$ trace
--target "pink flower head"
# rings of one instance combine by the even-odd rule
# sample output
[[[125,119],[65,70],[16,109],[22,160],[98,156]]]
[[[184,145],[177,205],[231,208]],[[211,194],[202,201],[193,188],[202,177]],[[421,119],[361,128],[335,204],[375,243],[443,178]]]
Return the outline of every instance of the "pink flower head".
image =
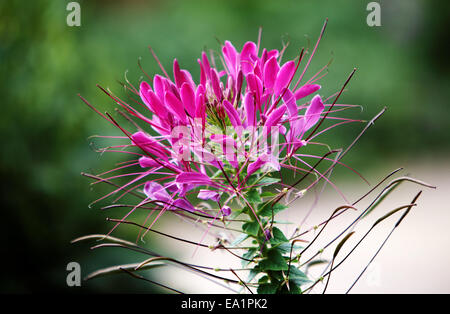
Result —
[[[279,172],[283,168],[305,170],[294,165],[303,158],[296,152],[318,134],[318,128],[329,113],[324,111],[327,106],[319,95],[314,94],[322,87],[316,83],[318,73],[304,83],[303,78],[309,62],[302,66],[303,51],[295,60],[283,60],[283,51],[260,49],[259,44],[249,41],[239,49],[226,40],[222,47],[220,57],[212,61],[204,51],[198,59],[200,77],[194,78],[175,58],[171,77],[161,65],[162,74],[155,74],[151,80],[141,82],[138,90],[130,86],[142,103],[142,107],[136,108],[110,95],[119,104],[125,109],[125,114],[132,119],[140,120],[139,129],[131,132],[119,126],[125,137],[131,140],[131,145],[120,146],[124,152],[136,157],[135,162],[121,167],[125,168],[138,165],[140,170],[126,175],[131,179],[107,196],[121,191],[125,194],[141,188],[148,199],[165,203],[171,210],[176,207],[192,212],[196,209],[188,200],[188,196],[194,194],[198,200],[218,202],[222,199],[242,198],[253,187],[247,184],[250,178]],[[228,206],[220,206],[223,216],[228,216],[231,210]],[[109,115],[108,120],[118,126]],[[130,147],[135,147],[134,151],[126,151]]]

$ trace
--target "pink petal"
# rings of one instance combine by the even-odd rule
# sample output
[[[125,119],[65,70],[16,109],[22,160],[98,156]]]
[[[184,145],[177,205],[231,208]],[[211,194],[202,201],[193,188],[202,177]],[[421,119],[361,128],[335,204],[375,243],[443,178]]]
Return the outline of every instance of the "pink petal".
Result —
[[[150,110],[154,112],[149,99],[148,92],[151,88],[149,84],[147,82],[143,81],[142,81],[140,85],[139,93],[141,98],[144,103]]]
[[[147,181],[144,187],[144,192],[148,198],[152,199],[153,200],[157,200],[165,202],[169,202],[170,200],[170,195],[169,195],[164,187],[157,183],[152,181]]]
[[[290,118],[297,117],[298,113],[298,109],[296,101],[293,93],[288,89],[286,91],[283,96],[283,100],[285,103],[288,109]]]
[[[195,116],[197,118],[201,118],[203,123],[204,123],[205,119],[206,119],[205,114],[205,109],[206,111],[205,104],[205,99],[204,95],[205,91],[203,85],[199,85],[197,88],[197,89],[195,97],[195,105],[196,109]]]
[[[195,84],[192,78],[192,76],[189,71],[185,70],[181,70],[182,79],[182,83],[181,86],[184,83],[188,83],[193,89],[195,88]]]
[[[196,109],[195,100],[195,95],[191,85],[187,83],[183,83],[180,93],[181,99],[184,105],[184,107],[191,117],[195,116]]]
[[[173,114],[177,116],[180,121],[185,124],[186,124],[186,114],[184,110],[184,107],[182,103],[172,92],[168,91],[167,90],[164,97],[164,101],[167,107]]]
[[[275,49],[273,50],[268,51],[267,55],[267,59],[270,59],[272,57],[278,58],[279,54],[279,51]]]
[[[162,100],[164,99],[165,88],[164,87],[164,82],[165,78],[164,78],[159,75],[155,75],[153,79],[153,84],[154,90],[157,96]]]
[[[176,178],[176,182],[179,184],[183,184],[187,183],[191,184],[210,185],[214,185],[214,184],[210,178],[206,175],[201,173],[193,172],[183,172],[179,174],[178,174]]]
[[[203,66],[200,59],[196,60],[198,61],[200,68],[200,83],[201,85],[205,85],[206,83],[206,74]]]
[[[280,169],[280,165],[277,158],[271,154],[263,154],[257,158],[257,160],[250,164],[249,165],[247,169],[247,176],[249,176],[267,164],[269,167],[275,170],[279,171]]]
[[[246,113],[247,118],[247,122],[246,120],[248,126],[256,126],[256,117],[254,97],[253,97],[252,93],[247,93],[245,96],[244,101],[244,105]]]
[[[159,117],[166,119],[167,117],[168,112],[166,107],[161,103],[160,99],[155,93],[150,90],[151,91],[148,91],[147,95],[150,101],[151,107],[153,108],[153,112]]]
[[[195,212],[196,210],[194,206],[188,201],[186,199],[180,198],[173,202],[172,207],[175,210],[185,210],[191,212]]]
[[[177,87],[180,88],[183,82],[183,78],[181,74],[180,67],[178,63],[177,59],[174,59],[173,64],[173,69],[175,82]]]
[[[152,168],[160,165],[158,162],[153,159],[149,157],[144,156],[139,159],[139,165],[143,168]]]
[[[211,199],[217,202],[220,198],[220,195],[216,192],[211,190],[207,190],[201,189],[203,190],[200,190],[197,197],[200,199],[207,200]]]
[[[265,127],[269,128],[278,124],[283,116],[287,109],[286,105],[283,105],[276,109],[270,114],[265,123]]]
[[[225,62],[229,71],[231,76],[235,79],[237,74],[238,53],[237,52],[235,48],[229,41],[225,41],[225,45],[222,49],[223,54],[225,58]]]
[[[246,42],[243,47],[242,51],[240,55],[241,62],[241,68],[244,75],[247,76],[247,74],[253,72],[253,67],[254,69],[253,62],[253,58],[256,57],[257,53],[256,54],[257,49],[256,44],[253,42]]]
[[[282,93],[283,89],[287,88],[289,83],[292,78],[294,74],[296,65],[294,61],[287,61],[281,68],[278,73],[274,86],[274,94],[275,98],[276,98]],[[275,102],[277,100],[275,99],[274,99]]]
[[[147,152],[152,154],[165,160],[168,160],[168,157],[169,153],[163,146],[153,139],[148,135],[141,131],[138,131],[131,136],[132,141],[134,144]]]
[[[311,105],[307,108],[304,119],[305,119],[305,131],[306,131],[316,124],[320,118],[320,116],[324,109],[324,105],[320,96],[316,95],[311,101]]]
[[[321,87],[320,85],[316,84],[306,84],[298,89],[295,93],[295,99],[297,100],[308,96],[313,93],[314,93],[320,89]]]
[[[277,77],[278,71],[279,73],[280,68],[277,61],[275,57],[271,57],[265,64],[264,69],[264,84],[265,88],[269,90],[273,88]]]
[[[209,61],[207,56],[205,52],[202,52],[202,62],[203,68],[205,72],[206,77],[209,78],[210,73],[211,69]]]
[[[242,124],[237,111],[234,107],[228,100],[224,100],[223,103],[224,107],[228,117],[229,117],[230,121],[234,128],[237,128],[241,126]]]
[[[220,87],[220,83],[219,76],[216,70],[217,69],[211,68],[210,74],[211,78],[211,83],[213,88],[214,94],[215,92],[216,98],[220,101],[222,98],[222,91]]]
[[[256,99],[259,104],[260,99],[262,96],[263,86],[261,81],[255,74],[251,73],[250,72],[247,76],[248,89],[252,92]]]

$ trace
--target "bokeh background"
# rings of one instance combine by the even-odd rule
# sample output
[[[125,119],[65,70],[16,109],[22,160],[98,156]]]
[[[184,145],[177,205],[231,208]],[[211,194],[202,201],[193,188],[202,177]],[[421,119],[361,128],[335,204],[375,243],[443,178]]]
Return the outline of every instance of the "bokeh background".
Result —
[[[301,47],[312,47],[325,19],[329,19],[327,30],[309,71],[310,76],[333,58],[329,73],[322,81],[324,96],[337,91],[355,66],[358,70],[341,102],[362,105],[365,110],[352,113],[361,119],[370,119],[385,106],[389,109],[346,158],[345,162],[370,178],[378,179],[398,166],[406,166],[409,172],[441,186],[428,197],[427,211],[420,223],[402,237],[407,242],[424,236],[416,228],[434,232],[429,241],[410,246],[418,255],[424,247],[437,246],[417,269],[410,269],[406,276],[416,275],[435,262],[443,267],[425,284],[409,277],[403,278],[404,290],[383,286],[379,292],[410,292],[413,286],[421,287],[420,292],[450,292],[448,271],[449,256],[448,207],[450,139],[448,88],[450,82],[448,50],[444,47],[449,40],[449,3],[444,1],[398,0],[380,1],[382,27],[369,27],[366,23],[368,1],[263,1],[143,1],[81,0],[81,27],[69,27],[66,23],[68,1],[58,0],[0,1],[0,87],[1,101],[0,130],[4,142],[0,154],[2,242],[0,292],[60,291],[65,292],[156,292],[160,290],[124,275],[119,275],[84,283],[81,288],[66,287],[66,263],[77,260],[82,266],[83,275],[100,267],[135,261],[135,255],[115,250],[91,251],[87,245],[68,243],[75,237],[91,233],[106,233],[112,226],[105,222],[106,213],[87,205],[108,190],[100,186],[92,188],[81,172],[98,173],[109,169],[124,156],[97,154],[89,136],[97,134],[119,134],[88,108],[77,95],[79,93],[102,111],[113,111],[114,103],[95,86],[99,84],[120,94],[123,90],[118,82],[126,77],[137,86],[143,75],[137,63],[139,57],[147,73],[160,73],[147,47],[151,45],[166,68],[170,69],[173,57],[198,78],[197,58],[203,49],[219,49],[219,43],[229,39],[240,50],[245,41],[256,40],[259,26],[263,27],[262,46],[270,48],[281,48],[283,42],[290,42],[285,58],[294,58]],[[349,144],[362,127],[355,125],[339,128],[331,138],[334,148]],[[337,171],[335,180],[346,186],[358,187],[358,179],[344,171]],[[124,229],[115,234],[133,239],[135,230]]]

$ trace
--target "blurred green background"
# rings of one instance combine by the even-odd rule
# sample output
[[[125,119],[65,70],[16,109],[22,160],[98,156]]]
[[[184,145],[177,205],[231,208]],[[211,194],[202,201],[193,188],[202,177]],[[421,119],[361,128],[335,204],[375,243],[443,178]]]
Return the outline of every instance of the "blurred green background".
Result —
[[[340,102],[363,105],[365,111],[355,110],[352,115],[361,119],[369,119],[387,105],[388,111],[363,138],[345,160],[348,164],[362,172],[382,170],[386,174],[386,163],[404,162],[449,155],[450,130],[448,102],[449,70],[448,52],[443,45],[448,42],[449,19],[444,13],[449,12],[449,2],[409,0],[380,1],[382,27],[369,27],[366,23],[368,1],[230,1],[107,1],[81,0],[81,27],[66,26],[66,0],[2,1],[0,5],[0,80],[1,102],[0,127],[4,142],[0,157],[0,171],[2,186],[2,267],[1,292],[57,291],[74,292],[151,292],[152,287],[123,275],[92,281],[76,289],[65,286],[66,264],[71,261],[80,262],[84,274],[99,267],[134,261],[132,255],[112,250],[91,252],[86,244],[69,245],[72,238],[90,233],[105,233],[112,227],[105,222],[106,215],[96,207],[89,209],[87,205],[108,190],[101,187],[89,188],[90,180],[79,175],[83,171],[97,173],[108,170],[123,156],[97,154],[90,145],[89,135],[118,133],[77,98],[79,93],[102,111],[113,111],[114,103],[94,85],[99,84],[120,94],[122,89],[116,80],[124,80],[125,71],[130,81],[137,86],[142,76],[137,64],[139,56],[147,73],[160,73],[147,47],[151,44],[166,68],[170,69],[174,57],[197,78],[199,73],[196,59],[203,49],[219,49],[218,41],[230,40],[239,51],[246,40],[256,40],[259,26],[263,28],[262,46],[281,49],[282,42],[290,42],[285,58],[294,58],[301,47],[312,47],[326,17],[330,22],[306,78],[333,59],[329,74],[322,80],[322,95],[330,95],[340,88],[353,67],[359,69]],[[362,125],[340,127],[332,136],[333,147],[349,144]]]

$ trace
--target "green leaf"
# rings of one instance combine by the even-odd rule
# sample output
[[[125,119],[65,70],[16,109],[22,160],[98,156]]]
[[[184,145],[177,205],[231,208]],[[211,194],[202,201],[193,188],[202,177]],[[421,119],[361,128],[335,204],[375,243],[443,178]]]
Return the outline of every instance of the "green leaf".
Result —
[[[281,251],[283,253],[290,253],[291,249],[291,243],[285,242],[287,243],[282,243],[278,245],[277,244],[277,249]],[[294,244],[293,249],[293,251],[298,250],[303,248],[302,246]]]
[[[291,281],[289,281],[289,290],[287,286],[288,285],[283,285],[279,292],[281,294],[301,294],[302,292],[300,288],[295,282]]]
[[[252,248],[248,250],[243,256],[244,259],[241,260],[242,267],[245,268],[247,267],[250,262],[249,260],[253,259],[257,252],[257,248]],[[243,260],[246,259],[248,260]]]
[[[281,253],[277,249],[273,248],[274,249],[269,249],[267,252],[267,257],[264,259],[260,261],[259,266],[261,269],[266,270],[286,270],[288,269],[288,265],[285,260]]]
[[[243,233],[239,235],[231,244],[231,246],[236,246],[243,242],[244,241],[249,237],[249,235],[245,233]]]
[[[256,182],[258,183],[256,184],[261,185],[268,185],[276,183],[280,181],[280,179],[278,178],[269,177],[265,177],[260,180]]]
[[[296,267],[291,265],[289,272],[289,281],[291,281],[295,283],[296,285],[300,286],[311,282],[311,280],[309,280],[305,273],[304,273]]]
[[[258,294],[275,294],[277,290],[278,286],[277,284],[273,283],[266,283],[259,285],[259,286],[257,290]]]
[[[269,282],[269,277],[266,275],[265,275],[258,280],[258,284],[264,284]]]
[[[288,242],[288,240],[280,229],[276,227],[273,227],[272,232],[273,236],[270,240],[271,245],[275,245],[283,243]]]
[[[246,193],[247,201],[251,203],[256,203],[258,204],[262,202],[260,195],[257,189],[251,189]]]
[[[249,235],[257,236],[260,229],[260,226],[258,222],[257,221],[253,221],[251,222],[247,222],[243,224],[242,228],[245,233]]]
[[[261,216],[267,217],[271,217],[272,215],[272,205],[268,203],[265,203],[261,205],[261,208],[259,208],[258,213]],[[279,212],[287,208],[288,207],[284,205],[279,203],[275,203],[277,204],[273,205],[273,215],[275,215]]]
[[[254,268],[250,270],[247,280],[247,282],[251,282],[261,271],[257,266],[255,267]]]
[[[266,197],[270,197],[272,198],[278,195],[278,194],[268,191],[266,191],[262,193],[259,195],[263,198]]]

